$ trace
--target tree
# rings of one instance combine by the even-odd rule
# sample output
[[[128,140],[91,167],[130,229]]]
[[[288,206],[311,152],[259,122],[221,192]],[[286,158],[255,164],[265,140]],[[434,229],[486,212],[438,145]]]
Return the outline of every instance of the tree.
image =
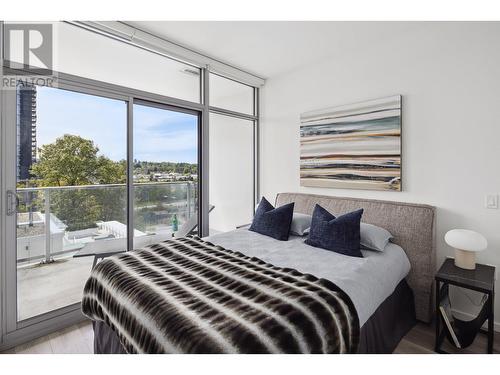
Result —
[[[98,159],[97,183],[102,184],[119,184],[126,183],[126,161],[115,162],[101,155]]]
[[[84,185],[104,183],[124,183],[126,178],[125,167],[125,162],[115,162],[104,156],[98,156],[99,148],[94,145],[93,141],[77,136],[67,134],[59,138],[53,143],[42,146],[39,150],[39,159],[32,167],[31,172],[37,179],[36,183],[40,186],[67,186]]]
[[[59,138],[53,143],[42,146],[39,150],[40,159],[33,165],[31,172],[36,178],[35,183],[39,186],[75,186],[101,184],[121,184],[126,182],[126,161],[115,162],[104,156],[98,156],[99,148],[91,141],[78,136],[67,134]],[[126,188],[122,187],[108,188],[104,187],[100,189],[78,189],[62,190],[51,193],[51,211],[68,226],[69,231],[95,227],[97,220],[118,220],[124,223]]]
[[[62,190],[50,192],[50,200],[51,212],[60,220],[67,225],[67,231],[74,231],[96,227],[96,222],[102,217],[101,213],[103,208],[103,204],[95,190],[72,190]]]

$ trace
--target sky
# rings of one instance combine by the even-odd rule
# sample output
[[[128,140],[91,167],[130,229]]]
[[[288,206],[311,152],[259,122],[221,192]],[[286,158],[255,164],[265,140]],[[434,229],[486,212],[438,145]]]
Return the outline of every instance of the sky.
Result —
[[[122,101],[78,93],[59,89],[43,87],[37,87],[37,147],[53,142],[64,134],[70,134],[93,140],[99,148],[99,154],[104,155],[115,161],[126,159],[126,103]],[[149,107],[141,105],[134,105],[134,159],[145,161],[163,161],[197,163],[197,117],[193,115]]]

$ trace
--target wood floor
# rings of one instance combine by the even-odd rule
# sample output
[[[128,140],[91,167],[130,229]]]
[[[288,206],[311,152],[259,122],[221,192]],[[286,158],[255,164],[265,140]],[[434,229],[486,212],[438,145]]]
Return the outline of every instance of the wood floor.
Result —
[[[396,349],[395,348],[394,354],[434,354],[435,335],[434,326],[421,323],[418,323],[401,341]],[[460,350],[455,348],[445,340],[441,348],[443,350],[450,353],[465,354],[485,354],[487,351],[487,335],[479,333],[475,339],[472,345],[465,349]],[[495,355],[500,353],[500,333],[496,332],[493,351]]]
[[[25,344],[19,346],[5,352],[3,354],[93,354],[93,332],[91,322],[84,322],[40,338]]]
[[[17,347],[4,353],[5,354],[93,354],[93,331],[90,323],[84,322]],[[418,323],[403,339],[395,350],[394,354],[432,354],[434,345],[434,330],[432,326]],[[443,349],[450,352],[474,354],[472,353],[486,353],[486,335],[480,334],[476,338],[473,344],[468,348],[461,351],[455,350],[448,344],[443,345]],[[500,354],[500,333],[496,333],[495,338],[494,353]]]

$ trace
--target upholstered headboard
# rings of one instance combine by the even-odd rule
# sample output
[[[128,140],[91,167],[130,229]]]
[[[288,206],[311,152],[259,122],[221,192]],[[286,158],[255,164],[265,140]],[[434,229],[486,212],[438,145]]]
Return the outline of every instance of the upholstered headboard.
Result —
[[[278,206],[288,203],[295,202],[294,210],[299,213],[312,214],[315,204],[319,204],[335,215],[346,213],[360,208],[364,209],[362,221],[385,228],[390,231],[394,237],[393,241],[404,249],[410,261],[411,268],[407,281],[414,293],[417,319],[426,322],[430,322],[432,316],[433,296],[432,289],[435,270],[435,255],[434,224],[435,208],[428,205],[365,199],[347,198],[297,193],[279,193],[276,198],[276,205]]]

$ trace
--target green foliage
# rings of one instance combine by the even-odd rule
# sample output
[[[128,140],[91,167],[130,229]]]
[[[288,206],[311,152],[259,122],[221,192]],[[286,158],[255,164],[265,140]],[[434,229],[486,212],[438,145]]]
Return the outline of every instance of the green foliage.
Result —
[[[73,231],[96,227],[96,222],[100,217],[102,206],[92,190],[61,190],[59,191],[52,191],[50,194],[50,202],[51,210],[61,221],[67,225],[67,231]]]
[[[122,184],[126,182],[126,161],[115,162],[104,156],[98,156],[99,148],[91,141],[78,136],[67,134],[59,138],[53,143],[42,146],[39,150],[40,159],[33,166],[31,171],[35,178],[35,184],[39,186],[71,186],[101,184]],[[68,226],[67,230],[71,231],[94,227],[97,220],[120,220],[124,223],[125,187],[114,188],[70,190],[55,191],[51,193],[51,211]]]
[[[115,220],[123,223],[127,223],[126,202],[126,186],[120,186],[118,187],[104,187],[101,189],[94,189],[93,193],[100,206],[99,220],[104,221],[110,221]]]
[[[134,165],[134,172],[142,174],[159,173],[174,173],[187,174],[197,174],[198,172],[197,164],[184,163],[166,162],[157,162],[139,161],[135,160]]]
[[[98,159],[98,163],[99,167],[98,172],[98,184],[119,184],[126,183],[126,161],[124,160],[117,162],[115,162],[101,155]]]
[[[38,180],[35,182],[40,186],[62,186],[89,185],[98,183],[100,179],[105,178],[104,174],[113,162],[104,156],[98,157],[99,148],[91,141],[75,135],[65,134],[64,136],[57,138],[55,142],[42,146],[39,150],[40,159],[31,167],[31,172]]]

